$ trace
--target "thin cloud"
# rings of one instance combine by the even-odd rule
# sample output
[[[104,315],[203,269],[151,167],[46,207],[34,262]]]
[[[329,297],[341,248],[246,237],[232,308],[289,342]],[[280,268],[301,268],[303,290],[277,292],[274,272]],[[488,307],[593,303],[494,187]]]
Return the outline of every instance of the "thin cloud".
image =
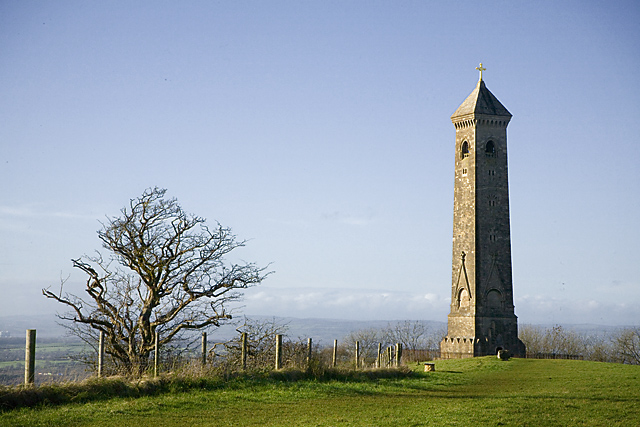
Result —
[[[359,320],[388,320],[417,319],[446,321],[450,308],[450,296],[431,293],[415,293],[376,289],[296,288],[286,288],[268,287],[260,290],[256,288],[248,290],[243,301],[244,312],[251,314],[262,314],[286,317],[313,318],[314,317]],[[579,324],[588,323],[606,325],[636,325],[640,316],[640,308],[630,303],[606,303],[593,298],[581,298],[573,299],[550,297],[546,295],[526,295],[516,299],[516,313],[520,323],[535,324]]]
[[[526,295],[515,300],[516,312],[521,322],[535,324],[580,324],[584,323],[610,325],[637,325],[640,318],[640,309],[637,305],[624,302],[612,303],[605,302],[591,298],[561,298],[544,295]]]
[[[348,225],[359,226],[367,226],[373,224],[375,221],[373,214],[363,215],[360,216],[343,213],[343,212],[336,211],[331,213],[323,213],[321,216],[323,220],[335,222]]]
[[[253,290],[248,290],[243,301],[245,313],[297,317],[340,318],[358,320],[379,320],[419,318],[423,319],[436,320],[446,319],[449,307],[449,303],[439,296],[431,293],[422,293],[396,292],[385,290],[319,288],[274,288],[270,287],[259,291]]]
[[[82,214],[70,212],[58,211],[40,211],[30,207],[0,206],[0,216],[7,216],[7,217],[31,219],[36,218],[52,218],[71,219],[75,220],[79,219],[84,220],[96,220],[96,215]]]

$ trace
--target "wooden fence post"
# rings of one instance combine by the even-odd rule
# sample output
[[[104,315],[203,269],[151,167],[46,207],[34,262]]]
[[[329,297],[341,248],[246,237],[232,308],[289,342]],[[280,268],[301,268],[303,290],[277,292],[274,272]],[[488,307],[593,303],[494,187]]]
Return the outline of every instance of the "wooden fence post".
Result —
[[[382,343],[378,343],[377,353],[376,362],[376,368],[381,368],[382,362]]]
[[[275,360],[275,369],[279,371],[282,367],[282,335],[277,333],[276,338]]]
[[[306,369],[309,370],[311,369],[312,353],[312,338],[308,338],[307,348]]]
[[[360,343],[361,342],[357,341],[355,343],[355,368],[356,370],[359,368],[360,352]]]
[[[99,379],[103,376],[104,364],[104,332],[100,331],[99,337],[98,356],[98,370],[97,375]]]
[[[247,362],[247,346],[248,336],[247,332],[243,332],[242,334],[241,332],[241,365],[243,370],[246,370]]]
[[[332,359],[332,366],[334,369],[337,365],[337,357],[338,341],[336,340],[334,340],[333,352]]]
[[[397,343],[396,345],[395,352],[395,365],[396,367],[400,367],[401,363],[402,351],[402,345],[401,343]]]
[[[159,335],[157,330],[155,333],[154,354],[154,377],[158,377],[159,354]]]
[[[201,356],[202,360],[202,366],[205,367],[207,363],[207,332],[202,332],[201,347],[202,348],[201,352],[202,352]]]
[[[36,329],[27,329],[26,332],[25,360],[25,385],[33,385],[35,378],[35,362],[36,340]]]
[[[392,362],[392,348],[390,345],[386,350],[386,367],[390,367],[390,366]]]

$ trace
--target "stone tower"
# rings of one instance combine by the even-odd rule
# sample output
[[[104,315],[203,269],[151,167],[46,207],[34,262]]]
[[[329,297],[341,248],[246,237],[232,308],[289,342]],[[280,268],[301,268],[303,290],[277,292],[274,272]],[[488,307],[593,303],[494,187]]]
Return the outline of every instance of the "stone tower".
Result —
[[[526,346],[518,339],[517,318],[514,311],[512,280],[507,153],[507,126],[512,116],[509,112],[486,87],[482,77],[483,68],[480,63],[480,79],[473,91],[454,113],[451,118],[456,130],[452,278],[451,301],[447,336],[441,341],[441,358],[462,358],[495,354],[500,349],[509,350],[512,354],[524,356]]]

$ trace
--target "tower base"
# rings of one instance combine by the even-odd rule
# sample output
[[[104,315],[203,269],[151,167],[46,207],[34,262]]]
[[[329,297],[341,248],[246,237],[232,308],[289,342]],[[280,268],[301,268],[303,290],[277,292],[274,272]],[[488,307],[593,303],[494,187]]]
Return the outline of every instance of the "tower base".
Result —
[[[445,336],[440,344],[441,359],[454,359],[471,358],[477,355],[476,346],[476,341],[480,342],[478,338],[468,337],[457,337]]]
[[[526,349],[524,344],[518,337],[517,319],[515,315],[484,317],[469,317],[449,315],[448,334],[440,343],[441,359],[453,359],[475,357],[491,355],[496,355],[499,350],[507,350],[514,357],[526,357]]]
[[[526,349],[524,344],[518,337],[512,342],[499,345],[490,345],[488,338],[470,337],[459,337],[445,336],[440,344],[440,359],[456,359],[476,357],[491,355],[495,355],[500,350],[508,350],[512,356],[519,357],[526,357]]]

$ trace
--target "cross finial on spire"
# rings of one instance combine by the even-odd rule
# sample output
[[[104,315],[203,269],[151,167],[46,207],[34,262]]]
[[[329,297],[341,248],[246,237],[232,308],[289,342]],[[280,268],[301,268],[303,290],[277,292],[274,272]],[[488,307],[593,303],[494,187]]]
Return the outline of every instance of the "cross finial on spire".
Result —
[[[482,63],[481,64],[480,62],[479,67],[475,67],[477,68],[475,69],[480,71],[480,76],[479,80],[482,81],[482,74],[484,70],[485,72],[486,68],[483,68]]]

